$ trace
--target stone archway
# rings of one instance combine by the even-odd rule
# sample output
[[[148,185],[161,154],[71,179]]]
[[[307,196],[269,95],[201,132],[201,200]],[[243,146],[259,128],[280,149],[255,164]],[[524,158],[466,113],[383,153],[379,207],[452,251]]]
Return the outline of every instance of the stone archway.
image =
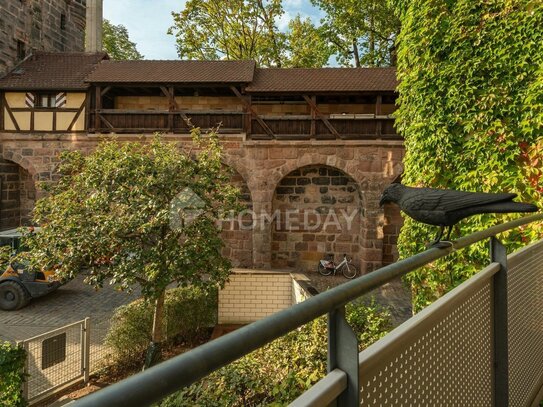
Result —
[[[0,230],[8,229],[30,224],[31,220],[31,213],[33,209],[36,198],[36,189],[32,174],[20,165],[14,162],[0,157]]]
[[[272,267],[292,267],[304,271],[316,271],[317,262],[327,253],[334,253],[338,260],[344,253],[352,257],[355,264],[360,265],[361,224],[364,213],[362,196],[358,185],[354,179],[341,170],[330,166],[313,164],[292,171],[285,176],[276,187],[273,199],[272,242],[271,259]]]
[[[232,175],[230,181],[231,185],[238,187],[241,193],[240,203],[245,210],[240,215],[222,222],[222,231],[221,236],[225,244],[223,251],[223,255],[231,260],[233,267],[251,268],[253,264],[252,215],[251,217],[252,203],[251,193],[245,180],[237,171],[232,169]]]

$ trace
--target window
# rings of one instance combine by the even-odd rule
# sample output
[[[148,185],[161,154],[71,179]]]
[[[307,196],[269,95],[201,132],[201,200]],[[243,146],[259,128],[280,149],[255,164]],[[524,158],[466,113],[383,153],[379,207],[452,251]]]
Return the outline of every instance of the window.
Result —
[[[55,106],[56,98],[56,94],[52,93],[39,93],[36,99],[36,103],[35,107],[40,108],[54,108]]]
[[[26,56],[26,45],[23,41],[17,40],[17,59],[19,60],[23,60]]]

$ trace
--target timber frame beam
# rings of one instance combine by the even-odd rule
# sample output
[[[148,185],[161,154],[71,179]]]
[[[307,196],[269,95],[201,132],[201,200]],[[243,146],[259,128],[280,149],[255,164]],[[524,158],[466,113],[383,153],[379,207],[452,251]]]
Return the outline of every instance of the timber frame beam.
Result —
[[[276,138],[275,134],[258,114],[254,110],[250,101],[250,98],[248,102],[246,99],[235,86],[230,86],[230,88],[234,94],[238,97],[246,109],[251,118],[255,118],[257,121],[263,128],[268,135],[272,138]],[[250,129],[245,129],[249,130],[250,133]]]
[[[311,97],[307,95],[303,95],[304,99],[311,108],[311,112],[312,119],[317,118],[321,120],[328,129],[335,137],[340,138],[344,138],[340,134],[330,122],[327,117],[318,110],[315,97]],[[312,131],[313,129],[313,123],[312,125]]]

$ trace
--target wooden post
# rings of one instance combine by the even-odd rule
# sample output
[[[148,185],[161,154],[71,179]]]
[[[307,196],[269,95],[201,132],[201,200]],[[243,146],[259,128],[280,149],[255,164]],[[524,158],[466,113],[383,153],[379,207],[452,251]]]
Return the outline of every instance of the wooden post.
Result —
[[[86,92],[86,98],[84,102],[85,107],[85,115],[84,130],[89,131],[91,127],[90,117],[92,93],[90,89]]]
[[[175,91],[173,86],[169,86],[168,88],[169,98],[169,103],[168,124],[168,128],[170,133],[174,133],[174,118],[173,113],[175,110]]]
[[[317,116],[315,106],[317,105],[316,96],[317,95],[312,95],[311,98],[312,104],[310,104],[311,118],[310,130],[310,134],[311,138],[315,138],[316,136],[316,118]]]
[[[101,101],[101,88],[102,87],[98,86],[95,89],[95,133],[100,133],[101,125],[99,110],[101,110],[102,105]]]
[[[4,102],[3,104],[4,97],[4,93],[2,92],[0,92],[0,130],[5,130],[4,119]]]
[[[375,112],[376,118],[382,114],[382,95],[377,95]],[[382,133],[382,120],[378,117],[376,124],[376,137],[380,137]]]
[[[244,130],[246,134],[246,136],[250,136],[252,132],[252,121],[253,117],[252,112],[252,99],[251,95],[247,95],[246,98],[247,103],[245,107],[245,119]]]

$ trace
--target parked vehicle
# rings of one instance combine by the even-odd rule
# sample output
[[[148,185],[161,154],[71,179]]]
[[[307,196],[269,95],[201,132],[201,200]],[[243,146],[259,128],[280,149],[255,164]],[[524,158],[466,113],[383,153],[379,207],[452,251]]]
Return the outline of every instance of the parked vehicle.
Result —
[[[22,262],[15,261],[12,257],[5,270],[0,276],[0,310],[17,310],[27,305],[31,299],[43,296],[57,289],[62,284],[53,270],[33,271],[29,270],[27,265]],[[21,242],[22,233],[18,230],[13,229],[0,232],[0,246],[10,246],[12,251],[12,256],[25,250]]]
[[[349,279],[353,279],[358,274],[358,270],[356,266],[352,262],[352,258],[348,258],[344,253],[342,262],[336,265],[334,261],[334,255],[329,253],[326,258],[319,261],[317,269],[320,274],[324,276],[327,276],[331,274],[335,275],[337,271],[341,271],[344,276]]]

